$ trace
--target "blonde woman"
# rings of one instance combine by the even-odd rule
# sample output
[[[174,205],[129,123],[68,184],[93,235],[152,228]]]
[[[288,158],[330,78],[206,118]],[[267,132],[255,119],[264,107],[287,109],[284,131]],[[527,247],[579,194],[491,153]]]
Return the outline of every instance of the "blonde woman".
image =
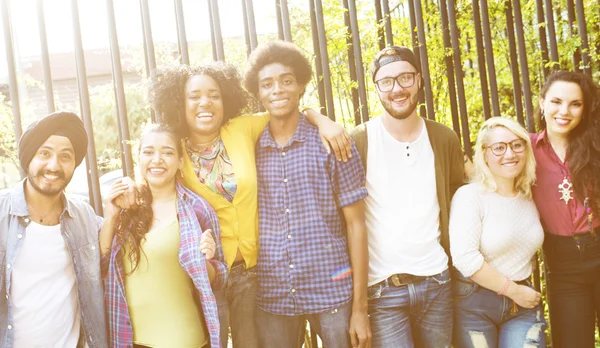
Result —
[[[535,204],[532,199],[531,187],[535,180],[535,161],[529,136],[519,124],[509,119],[494,117],[484,123],[478,135],[474,159],[475,175],[469,184],[460,188],[453,197],[450,214],[450,247],[455,269],[455,308],[454,345],[460,347],[522,347],[529,344],[539,347],[545,347],[544,327],[545,323],[540,303],[541,294],[533,288],[530,279],[534,264],[533,259],[543,242],[544,235]]]

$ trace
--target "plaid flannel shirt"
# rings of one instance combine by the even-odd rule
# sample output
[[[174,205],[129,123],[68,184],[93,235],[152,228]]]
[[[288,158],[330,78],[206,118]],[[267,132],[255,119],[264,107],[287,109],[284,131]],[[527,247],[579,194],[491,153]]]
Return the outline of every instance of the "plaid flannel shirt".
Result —
[[[210,338],[210,347],[221,347],[219,336],[220,329],[217,306],[213,291],[222,288],[226,282],[227,269],[220,241],[220,231],[217,216],[212,207],[202,198],[177,182],[177,206],[180,229],[180,238],[179,261],[181,266],[187,273],[192,280],[197,290]],[[108,317],[109,341],[110,347],[133,347],[133,333],[125,295],[124,282],[123,278],[125,274],[122,262],[121,247],[114,239],[111,251],[102,256],[102,273],[105,278],[105,304]],[[214,258],[208,261],[215,267],[216,275],[211,287],[204,257],[199,248],[201,232],[211,228],[217,246]]]
[[[295,132],[288,144],[282,147],[275,142],[267,127],[257,145],[257,160],[259,215],[259,237],[260,245],[258,263],[259,284],[257,303],[260,308],[274,314],[291,316],[295,315],[321,313],[340,307],[352,298],[352,277],[347,246],[346,225],[340,208],[353,204],[367,196],[364,170],[356,148],[352,142],[352,157],[346,162],[338,162],[333,154],[328,154],[322,144],[317,128],[309,124],[305,117],[301,115]]]

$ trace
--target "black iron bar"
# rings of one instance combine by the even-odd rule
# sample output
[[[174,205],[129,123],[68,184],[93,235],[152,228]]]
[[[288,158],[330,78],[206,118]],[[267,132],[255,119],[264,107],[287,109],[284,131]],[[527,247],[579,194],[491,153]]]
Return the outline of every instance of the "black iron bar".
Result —
[[[516,41],[514,31],[514,24],[512,12],[512,3],[510,0],[506,0],[505,5],[505,15],[507,23],[507,34],[509,46],[509,54],[513,86],[513,97],[517,120],[521,125],[525,126],[525,122],[523,112],[523,106],[521,96],[521,85],[519,77],[519,65],[517,56]]]
[[[453,55],[454,69],[456,77],[456,84],[458,95],[459,114],[460,114],[463,144],[463,148],[466,153],[470,155],[472,154],[472,148],[470,138],[470,133],[468,123],[468,113],[465,95],[465,90],[463,78],[464,73],[463,73],[461,60],[459,35],[456,16],[456,6],[454,0],[448,0],[448,16],[451,42],[453,49]]]
[[[490,94],[492,105],[492,116],[500,116],[501,114],[500,109],[496,74],[494,56],[489,15],[488,4],[487,0],[481,0],[481,9],[482,19],[483,37],[485,45],[485,53],[489,80]]]
[[[322,61],[320,53],[320,48],[316,15],[315,4],[313,0],[309,0],[311,25],[311,29],[313,45],[313,49],[315,56],[315,69],[317,89],[319,98],[320,108],[319,112],[326,114],[326,100],[324,82],[322,78],[321,78],[323,74]]]
[[[352,34],[352,46],[354,58],[356,62],[355,66],[356,68],[356,78],[358,82],[358,87],[361,113],[363,123],[369,120],[365,81],[362,56],[360,44],[360,36],[357,17],[357,9],[354,1],[349,1],[348,4],[350,25]]]
[[[555,26],[554,18],[553,13],[552,0],[545,0],[545,14],[546,20],[545,24],[548,31],[548,39],[550,50],[550,58],[553,63],[553,70],[557,69],[559,64],[559,60],[557,44]]]
[[[287,0],[279,0],[281,1],[280,6],[283,28],[284,37],[285,41],[289,41],[290,42],[292,41],[292,37],[290,24],[290,20]]]
[[[117,33],[113,0],[106,0],[107,8],[107,17],[108,23],[110,48],[112,67],[113,83],[116,102],[119,136],[119,143],[121,151],[122,167],[125,176],[134,176],[132,151],[130,141],[130,135],[127,114],[127,110],[125,92],[121,62],[120,52]]]
[[[567,0],[566,2],[569,32],[570,37],[576,37],[578,34],[574,29],[576,19],[574,10],[575,6],[574,5],[573,0]],[[576,47],[572,59],[574,67],[574,70],[581,71],[581,51],[579,47]]]
[[[223,40],[222,35],[220,23],[220,17],[218,4],[218,0],[209,0],[210,6],[211,11],[212,25],[214,31],[214,35],[217,60],[224,61],[225,59]]]
[[[349,4],[348,0],[343,0],[342,3],[345,10],[344,13],[344,19],[345,25],[347,29],[346,41],[347,45],[348,63],[349,68],[350,78],[353,83],[353,87],[350,90],[353,108],[352,113],[354,117],[354,121],[355,125],[359,125],[362,121],[360,108],[360,104],[358,90],[355,85],[358,84],[357,77],[356,63],[354,58],[353,47],[353,40],[350,19],[349,8]]]
[[[577,20],[579,32],[579,36],[581,39],[581,52],[583,63],[583,69],[584,73],[591,76],[592,72],[591,67],[591,63],[589,47],[586,22],[584,4],[583,0],[576,0],[576,6]]]
[[[278,37],[280,40],[284,40],[284,36],[282,19],[281,12],[281,0],[275,0],[276,8],[276,19],[278,30]]]
[[[417,60],[417,61],[421,62],[419,47],[417,30],[417,26],[415,14],[415,10],[414,1],[421,1],[419,0],[408,0],[409,10],[409,15],[411,31],[411,40],[413,51]],[[419,93],[419,104],[420,106],[419,111],[419,115],[424,118],[426,114],[424,93]]]
[[[453,59],[451,55],[445,55],[444,59],[447,72],[449,96],[450,96],[450,105],[453,129],[457,134],[459,138],[461,137],[460,124],[460,120],[459,120],[456,90],[455,81],[455,74],[453,64]],[[452,50],[448,25],[448,12],[446,0],[440,0],[439,3],[440,14],[442,26],[442,31],[444,46],[445,50]]]
[[[246,0],[246,11],[248,23],[248,27],[250,36],[250,40],[251,50],[254,50],[258,44],[257,37],[254,11],[253,0]]]
[[[535,126],[533,116],[533,107],[530,83],[526,47],[524,36],[523,24],[520,1],[516,1],[513,8],[514,12],[514,17],[517,40],[518,48],[518,53],[521,73],[521,77],[523,88],[523,98],[524,98],[527,123],[527,127],[530,133],[535,132]]]
[[[386,46],[384,36],[385,35],[383,25],[383,17],[382,13],[381,0],[374,0],[375,12],[377,27],[377,40],[379,48],[379,50],[383,49]]]
[[[426,114],[428,119],[435,120],[435,111],[433,103],[433,93],[431,83],[431,77],[429,68],[427,48],[426,42],[425,25],[423,18],[423,11],[421,2],[420,0],[415,2],[415,14],[417,23],[419,42],[420,61],[424,84],[424,90],[427,108],[427,112]]]
[[[182,0],[174,0],[176,19],[177,30],[178,44],[180,58],[180,62],[183,64],[189,65],[190,61],[187,41],[187,37],[185,27],[184,11],[183,9]]]
[[[43,0],[37,0],[37,13],[40,42],[42,67],[43,69],[45,93],[46,97],[47,111],[50,113],[55,111],[55,107],[53,85],[49,55],[48,45],[46,31],[46,27],[44,9]]]
[[[218,60],[217,51],[215,31],[214,24],[213,16],[212,3],[210,0],[207,0],[208,5],[209,23],[211,34],[210,39],[211,37],[211,43],[213,60],[216,61]]]
[[[484,48],[482,34],[480,12],[478,0],[472,0],[473,16],[473,21],[474,27],[477,57],[477,66],[479,74],[482,98],[484,118],[487,119],[491,117],[489,94],[486,72],[485,50],[489,47]]]
[[[548,46],[546,38],[546,33],[544,19],[544,15],[543,0],[536,0],[536,10],[538,33],[540,41],[540,45],[542,57],[542,69],[545,77],[549,74],[548,62],[549,62],[548,50]]]
[[[322,4],[322,0],[314,0],[317,26],[318,30],[317,34],[319,38],[319,47],[323,72],[322,78],[324,82],[325,94],[327,103],[326,107],[329,118],[335,121],[335,106],[333,98],[330,69],[329,64],[329,59],[327,47],[327,42]]]
[[[393,34],[391,22],[391,17],[389,5],[389,1],[387,0],[381,0],[382,8],[382,12],[385,29],[386,44],[389,46],[393,45]]]
[[[82,118],[88,137],[88,146],[86,158],[86,165],[88,177],[89,201],[97,215],[103,215],[102,199],[100,188],[93,128],[90,103],[83,46],[78,6],[78,0],[71,0],[71,6],[74,41],[74,50],[76,65],[76,73]]]
[[[144,44],[146,48],[147,57],[148,69],[150,76],[154,76],[156,67],[155,53],[153,40],[152,33],[150,16],[149,11],[148,0],[140,0],[141,14],[142,23],[144,38]]]
[[[248,22],[248,16],[246,6],[246,0],[241,0],[243,19],[244,35],[247,53],[247,55],[249,55],[253,49],[250,40],[250,36]],[[279,21],[278,24],[279,26]]]

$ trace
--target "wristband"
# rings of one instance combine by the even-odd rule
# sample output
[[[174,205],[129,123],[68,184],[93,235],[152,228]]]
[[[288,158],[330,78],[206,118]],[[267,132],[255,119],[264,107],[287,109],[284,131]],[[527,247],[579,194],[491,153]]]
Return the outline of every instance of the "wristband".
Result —
[[[507,277],[506,276],[506,281],[502,289],[498,292],[496,293],[500,296],[503,296],[504,294],[507,290],[511,282],[511,280]]]

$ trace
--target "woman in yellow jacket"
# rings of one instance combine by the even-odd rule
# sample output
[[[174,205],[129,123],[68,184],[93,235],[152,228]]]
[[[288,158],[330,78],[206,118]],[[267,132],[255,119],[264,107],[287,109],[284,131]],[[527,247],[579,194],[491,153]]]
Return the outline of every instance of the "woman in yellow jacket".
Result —
[[[268,113],[240,116],[240,112],[246,107],[248,99],[237,70],[231,65],[219,62],[193,67],[182,65],[159,71],[151,89],[151,99],[156,112],[157,121],[177,127],[183,137],[184,163],[182,183],[206,199],[217,212],[221,229],[221,241],[226,261],[230,269],[227,286],[216,294],[220,321],[222,346],[227,347],[228,329],[230,325],[234,348],[247,347],[258,347],[254,319],[255,300],[258,283],[255,267],[258,255],[257,184],[255,161],[255,144],[269,121]],[[310,109],[306,114],[308,120],[319,128],[327,148],[331,144],[339,159],[343,161],[350,152],[349,137],[341,126]]]

